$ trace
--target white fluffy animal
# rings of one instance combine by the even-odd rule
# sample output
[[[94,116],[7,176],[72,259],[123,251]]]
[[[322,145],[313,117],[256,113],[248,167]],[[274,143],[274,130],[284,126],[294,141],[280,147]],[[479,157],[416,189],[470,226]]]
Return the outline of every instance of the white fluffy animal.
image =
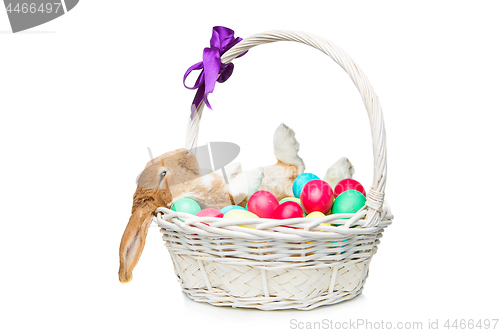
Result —
[[[346,157],[342,157],[328,169],[323,179],[324,180],[329,183],[333,190],[338,182],[344,179],[348,178],[352,178],[355,171],[354,167],[351,163]]]
[[[264,175],[259,189],[268,191],[272,193],[280,200],[286,197],[293,196],[292,186],[294,181],[297,176],[304,172],[305,165],[302,159],[298,155],[300,145],[296,140],[294,131],[284,124],[281,124],[275,132],[273,140],[275,157],[278,159],[277,164],[269,166],[264,169]]]

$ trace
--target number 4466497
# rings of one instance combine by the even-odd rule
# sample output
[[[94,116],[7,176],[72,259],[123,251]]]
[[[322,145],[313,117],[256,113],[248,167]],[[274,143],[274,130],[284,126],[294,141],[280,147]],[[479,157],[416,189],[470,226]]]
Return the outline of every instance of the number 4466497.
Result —
[[[12,6],[12,3],[9,3],[6,8],[7,12],[10,13],[14,12],[19,13],[25,13],[23,14],[32,13],[58,13],[62,3],[41,3],[39,6],[35,3],[21,3],[23,4],[18,3],[14,6]]]
[[[499,319],[493,319],[473,320],[475,319],[465,320],[466,319],[459,320],[455,319],[454,321],[449,319],[445,322],[444,327],[448,329],[496,329]]]

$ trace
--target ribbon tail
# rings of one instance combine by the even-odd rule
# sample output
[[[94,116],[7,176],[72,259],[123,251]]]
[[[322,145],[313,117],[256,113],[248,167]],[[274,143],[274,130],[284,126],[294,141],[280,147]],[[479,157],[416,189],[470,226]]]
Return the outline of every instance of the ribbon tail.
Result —
[[[191,106],[191,113],[190,118],[192,121],[197,111],[197,108],[194,103]]]
[[[208,93],[206,93],[203,98],[203,100],[208,108],[211,110],[212,110],[212,108],[208,100]]]
[[[195,109],[199,106],[204,99],[205,89],[205,84],[206,83],[202,82],[197,91],[193,100],[193,103],[192,103],[195,107]]]
[[[215,48],[205,48],[203,54],[203,60],[205,83],[205,94],[210,93],[214,91],[215,86],[219,73],[221,65],[220,54],[218,49],[214,47]]]

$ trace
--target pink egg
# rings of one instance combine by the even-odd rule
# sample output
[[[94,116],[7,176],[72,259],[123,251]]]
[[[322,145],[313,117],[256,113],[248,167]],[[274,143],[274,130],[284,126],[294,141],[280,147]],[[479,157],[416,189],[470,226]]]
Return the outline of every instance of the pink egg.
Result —
[[[272,215],[275,209],[279,206],[279,202],[275,196],[271,193],[267,191],[257,191],[249,198],[248,203],[248,211],[252,212],[261,218],[271,218]]]
[[[273,220],[274,219],[279,219],[300,218],[304,217],[303,211],[301,206],[297,203],[293,201],[286,201],[279,205],[275,210],[272,215]]]
[[[212,208],[207,208],[200,211],[196,214],[196,216],[205,217],[217,217],[221,218],[223,217],[223,213],[216,209]]]
[[[357,181],[353,179],[347,178],[348,179],[344,179],[337,183],[337,184],[334,189],[334,198],[335,198],[343,192],[349,190],[356,190],[363,194],[366,198],[366,193],[364,187]]]
[[[333,195],[333,191],[330,185],[326,182],[318,179],[319,180],[312,180],[305,184],[300,197],[302,205],[306,213],[308,214],[314,211],[318,211],[324,213],[322,214],[327,214],[330,210],[332,208],[334,199]]]

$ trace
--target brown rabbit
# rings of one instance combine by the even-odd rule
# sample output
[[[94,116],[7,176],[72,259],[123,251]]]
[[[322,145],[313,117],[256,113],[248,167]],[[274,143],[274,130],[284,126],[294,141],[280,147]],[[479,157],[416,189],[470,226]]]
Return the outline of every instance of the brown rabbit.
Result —
[[[179,149],[160,156],[148,162],[144,170],[138,178],[138,185],[133,198],[132,214],[122,237],[119,254],[120,259],[119,280],[123,283],[131,282],[132,272],[142,254],[148,229],[151,223],[155,210],[159,207],[171,207],[173,201],[183,196],[190,197],[200,202],[201,207],[213,207],[219,209],[234,202],[244,205],[246,204],[246,194],[242,193],[233,196],[228,193],[222,175],[214,172],[201,178],[197,160],[194,154],[185,149]]]

